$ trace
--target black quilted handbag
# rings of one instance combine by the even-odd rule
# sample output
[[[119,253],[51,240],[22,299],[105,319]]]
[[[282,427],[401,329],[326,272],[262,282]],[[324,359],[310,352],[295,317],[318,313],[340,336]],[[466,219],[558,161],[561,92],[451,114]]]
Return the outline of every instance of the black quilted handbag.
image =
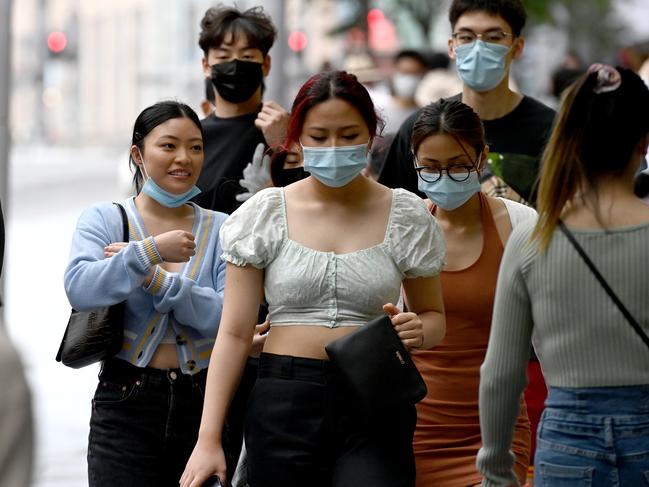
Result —
[[[78,311],[73,309],[56,357],[57,361],[69,367],[80,368],[111,357],[118,353],[122,346],[123,338],[124,301],[114,305],[91,311]],[[115,203],[120,210],[123,227],[123,242],[129,242],[128,220],[125,210],[119,203]]]

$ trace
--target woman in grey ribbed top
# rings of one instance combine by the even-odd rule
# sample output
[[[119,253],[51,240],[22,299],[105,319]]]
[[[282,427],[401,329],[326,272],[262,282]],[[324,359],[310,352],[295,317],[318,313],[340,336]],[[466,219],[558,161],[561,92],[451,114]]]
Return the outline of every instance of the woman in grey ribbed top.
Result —
[[[512,472],[513,456],[510,451],[520,394],[526,385],[525,370],[532,342],[538,355],[550,391],[539,429],[535,468],[536,485],[644,485],[649,467],[649,351],[557,225],[563,221],[644,331],[649,334],[649,251],[649,206],[633,195],[633,178],[649,144],[649,89],[630,71],[595,64],[567,92],[544,158],[538,199],[539,222],[520,226],[513,231],[505,250],[499,274],[489,346],[481,371],[480,416],[483,445],[476,462],[485,479],[483,485],[518,485]]]

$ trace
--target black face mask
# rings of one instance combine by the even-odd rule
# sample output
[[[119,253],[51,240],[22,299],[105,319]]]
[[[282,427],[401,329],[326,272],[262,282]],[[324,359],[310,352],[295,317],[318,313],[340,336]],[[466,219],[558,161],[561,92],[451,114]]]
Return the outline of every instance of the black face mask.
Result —
[[[282,169],[275,171],[272,175],[272,179],[274,187],[284,187],[310,176],[310,173],[306,172],[303,167],[296,167],[298,168]]]
[[[243,61],[236,59],[228,62],[215,64],[211,66],[211,76],[212,82],[219,95],[225,100],[232,103],[241,103],[251,98],[260,86],[263,80],[262,67],[262,63]]]

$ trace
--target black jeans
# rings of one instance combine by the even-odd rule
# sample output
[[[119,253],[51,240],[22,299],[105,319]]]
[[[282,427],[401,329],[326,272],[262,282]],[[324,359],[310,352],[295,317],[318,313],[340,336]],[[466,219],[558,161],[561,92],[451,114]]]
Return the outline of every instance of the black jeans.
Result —
[[[203,370],[192,376],[182,374],[179,368],[163,370],[137,367],[119,359],[112,359],[104,363],[99,376],[99,382],[92,404],[88,452],[89,487],[143,487],[178,486],[178,482],[196,442],[200,423],[207,370]]]
[[[329,362],[325,361],[263,353],[260,360],[259,376],[253,389],[247,415],[245,435],[248,458],[248,482],[251,487],[299,487],[410,487],[415,485],[415,467],[412,442],[416,420],[415,406],[405,405],[392,411],[384,417],[367,417],[361,409],[353,394],[339,378]]]

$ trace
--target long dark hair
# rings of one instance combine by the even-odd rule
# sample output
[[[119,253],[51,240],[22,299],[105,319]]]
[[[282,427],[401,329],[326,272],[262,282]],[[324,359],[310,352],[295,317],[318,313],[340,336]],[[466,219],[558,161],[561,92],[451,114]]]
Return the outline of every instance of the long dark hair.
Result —
[[[436,102],[429,104],[422,109],[414,124],[411,139],[411,148],[414,156],[423,141],[431,135],[444,134],[454,137],[462,149],[466,143],[475,149],[476,154],[480,154],[486,145],[484,129],[481,120],[472,108],[458,100],[450,100],[442,98]]]
[[[597,187],[602,177],[617,177],[626,172],[632,159],[634,149],[642,138],[649,132],[649,90],[639,76],[629,69],[620,68],[614,69],[609,66],[593,65],[588,72],[579,77],[575,83],[566,90],[547,146],[543,154],[537,205],[539,217],[531,239],[539,239],[541,251],[547,248],[564,207],[579,193],[583,204],[597,201]],[[595,205],[595,216],[601,224],[600,216]]]
[[[291,111],[285,144],[286,149],[298,143],[307,112],[316,105],[333,98],[337,98],[346,101],[358,110],[367,125],[371,139],[375,137],[382,128],[384,124],[382,120],[377,114],[371,98],[365,87],[361,84],[355,76],[344,71],[325,71],[312,76],[300,89],[294,101]]]
[[[200,131],[202,138],[204,135],[200,121],[196,113],[187,105],[177,101],[170,100],[159,102],[143,110],[136,119],[133,130],[132,140],[131,144],[136,146],[144,157],[144,140],[151,131],[161,124],[171,119],[180,118],[188,118],[197,126]],[[136,192],[139,193],[144,182],[144,178],[140,168],[135,162],[131,156],[129,156],[129,164],[134,175],[133,182]]]

